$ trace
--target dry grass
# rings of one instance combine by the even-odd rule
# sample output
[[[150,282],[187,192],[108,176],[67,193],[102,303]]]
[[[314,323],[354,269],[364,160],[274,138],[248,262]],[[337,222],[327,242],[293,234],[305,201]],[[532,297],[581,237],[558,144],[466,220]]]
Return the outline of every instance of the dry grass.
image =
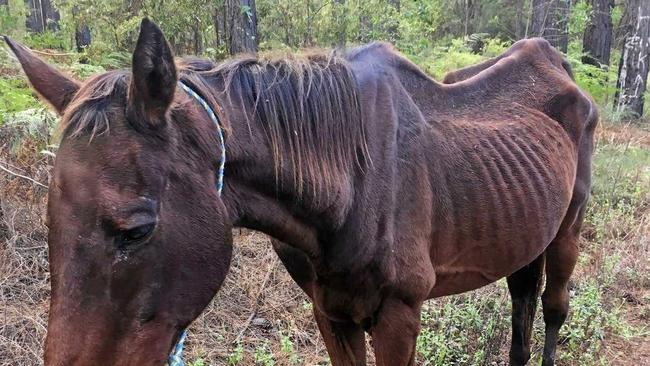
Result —
[[[190,328],[186,359],[196,364],[224,365],[240,356],[239,365],[264,364],[260,360],[264,354],[272,355],[276,365],[308,365],[325,364],[327,359],[323,343],[311,316],[311,306],[276,258],[266,236],[245,230],[235,230],[235,254],[230,272],[221,291]],[[571,334],[566,332],[559,354],[564,356],[562,364],[577,365],[578,353],[595,352],[613,365],[640,365],[650,359],[650,342],[647,324],[650,317],[650,281],[648,260],[650,252],[650,186],[644,186],[641,201],[630,215],[614,213],[602,222],[589,221],[582,244],[584,254],[578,266],[573,286],[574,302],[582,303],[581,297],[590,280],[606,285],[597,286],[603,313],[616,314],[601,327],[585,326],[586,334],[580,337],[599,337],[594,331],[603,330],[602,341],[596,349],[589,339],[574,345]],[[23,179],[0,172],[0,366],[41,364],[42,343],[46,330],[49,290],[46,241],[46,230],[41,220],[45,205],[45,190]],[[478,364],[503,365],[509,344],[509,301],[504,284],[500,283],[466,295],[431,301],[426,306],[424,342],[441,342],[459,355],[454,364],[470,364],[478,352],[484,351],[488,353]],[[5,126],[0,129],[0,164],[42,182],[47,182],[52,159],[37,153],[44,147],[43,134],[31,134]],[[601,144],[646,149],[650,146],[650,136],[646,131],[631,127],[612,126],[600,129],[598,136]],[[540,353],[542,321],[537,319],[534,353]],[[573,310],[575,321],[582,314],[579,306]],[[485,337],[485,326],[494,328],[489,337]],[[586,313],[584,322],[593,322],[593,315]],[[637,184],[650,184],[641,177]],[[604,212],[592,213],[594,219]],[[423,352],[419,363],[425,363]],[[617,179],[614,169],[611,179]],[[463,362],[462,353],[468,356]]]

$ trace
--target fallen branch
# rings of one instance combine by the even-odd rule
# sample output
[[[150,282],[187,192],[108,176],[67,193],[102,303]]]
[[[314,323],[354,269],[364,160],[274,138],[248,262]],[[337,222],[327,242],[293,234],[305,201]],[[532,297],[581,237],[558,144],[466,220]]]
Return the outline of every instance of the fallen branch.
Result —
[[[275,257],[272,262],[268,269],[264,279],[261,286],[256,295],[252,310],[250,315],[246,321],[243,327],[238,334],[233,343],[236,344],[240,342],[244,334],[249,327],[258,311],[259,307],[259,301],[261,297],[262,293],[265,288],[276,265],[277,257]]]
[[[37,185],[47,189],[48,187],[47,185],[40,182],[28,176],[17,173],[9,169],[2,165],[0,165],[0,170],[2,170],[9,174],[29,181]]]
[[[62,56],[73,56],[77,54],[73,53],[54,53],[46,52],[38,50],[32,49],[31,51],[35,53],[44,55],[57,57]]]

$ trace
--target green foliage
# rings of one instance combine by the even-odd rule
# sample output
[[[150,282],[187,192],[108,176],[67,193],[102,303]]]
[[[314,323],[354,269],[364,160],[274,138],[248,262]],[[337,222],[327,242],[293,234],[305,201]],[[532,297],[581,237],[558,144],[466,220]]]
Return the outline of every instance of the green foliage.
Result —
[[[0,95],[3,95],[0,99],[0,125],[7,119],[8,119],[11,114],[39,106],[38,99],[34,98],[32,92],[25,83],[24,80],[18,79],[0,78]]]
[[[197,359],[190,364],[190,366],[205,366],[205,363],[203,359],[202,358],[198,358],[200,359]]]
[[[270,349],[268,342],[269,341],[265,341],[262,345],[260,345],[255,349],[254,354],[255,364],[262,366],[275,366],[275,360],[273,354]]]
[[[242,344],[241,343],[237,343],[237,345],[233,351],[229,354],[227,358],[227,362],[229,366],[234,366],[239,364],[242,362],[244,355],[244,348]]]
[[[289,336],[285,334],[281,333],[280,336],[280,342],[281,350],[288,358],[289,364],[294,365],[300,365],[300,357],[296,352],[294,348],[293,342]]]
[[[0,6],[0,35],[6,35],[20,39],[25,35],[25,18],[28,13],[24,0],[9,0],[7,6]]]
[[[495,353],[500,348],[504,336],[509,330],[508,304],[509,299],[501,281],[502,292],[493,293],[491,297],[479,299],[478,295],[474,293],[441,300],[442,304],[435,302],[427,305],[422,313],[421,319],[423,328],[417,342],[417,350],[420,360],[417,364],[424,365],[481,365],[490,364]]]
[[[418,54],[407,55],[416,63],[422,67],[437,80],[441,80],[445,74],[450,71],[478,63],[487,59],[498,55],[505,51],[510,45],[509,42],[496,39],[489,38],[485,40],[485,46],[482,54],[473,54],[464,39],[453,39],[448,45],[441,45],[426,49]]]
[[[648,203],[650,188],[650,150],[619,144],[604,144],[597,147],[594,159],[592,196],[587,213],[587,223],[594,231],[595,240],[614,239],[625,237],[637,225],[637,211]]]
[[[571,6],[571,8],[568,29],[570,39],[582,41],[584,31],[591,17],[592,13],[592,7],[586,0],[580,0]]]
[[[31,48],[38,49],[51,49],[62,50],[66,49],[67,45],[66,40],[64,37],[64,33],[59,31],[48,31],[40,33],[28,33],[23,40],[26,45]]]

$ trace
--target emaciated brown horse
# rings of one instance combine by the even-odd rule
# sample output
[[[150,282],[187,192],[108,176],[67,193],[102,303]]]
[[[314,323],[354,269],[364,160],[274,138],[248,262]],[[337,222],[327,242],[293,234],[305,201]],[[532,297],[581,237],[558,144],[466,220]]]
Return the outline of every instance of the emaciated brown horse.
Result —
[[[414,365],[421,306],[426,299],[473,290],[507,276],[513,302],[511,365],[524,365],[530,357],[531,328],[544,269],[547,283],[542,297],[546,334],[543,365],[553,365],[558,332],[568,313],[567,285],[578,255],[578,236],[590,187],[590,165],[597,114],[592,102],[573,82],[568,64],[544,39],[520,40],[504,56],[449,75],[446,84],[438,84],[387,44],[376,43],[346,51],[265,59],[243,56],[217,65],[205,60],[175,61],[160,29],[144,19],[133,57],[132,71],[111,71],[79,83],[45,64],[25,48],[7,39],[35,89],[62,115],[62,138],[50,186],[48,207],[52,298],[45,352],[46,365],[161,365],[183,329],[206,307],[226,275],[231,253],[231,225],[253,228],[275,237],[274,247],[289,272],[314,303],[314,314],[334,366],[366,364],[365,334],[370,334],[378,366]],[[215,190],[215,175],[221,154],[215,126],[204,108],[177,85],[179,80],[188,85],[216,111],[226,132],[225,188],[220,198]]]

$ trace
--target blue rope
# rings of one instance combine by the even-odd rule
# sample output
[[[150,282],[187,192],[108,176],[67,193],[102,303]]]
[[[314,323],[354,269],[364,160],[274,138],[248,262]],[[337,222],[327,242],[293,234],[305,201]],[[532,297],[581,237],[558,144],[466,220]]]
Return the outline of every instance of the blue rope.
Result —
[[[223,189],[224,175],[226,156],[225,142],[221,125],[217,116],[208,103],[197,93],[183,82],[179,81],[179,86],[191,96],[198,101],[208,114],[213,123],[217,126],[219,141],[221,149],[221,156],[219,168],[217,174],[216,189],[220,197]],[[187,336],[187,330],[183,330],[178,341],[168,359],[168,366],[185,366],[185,364],[182,357],[184,344]]]
[[[226,159],[226,155],[225,142],[223,134],[223,129],[217,116],[213,110],[210,106],[204,99],[188,86],[184,82],[179,81],[180,87],[184,90],[201,104],[208,114],[213,123],[217,126],[218,133],[221,150],[222,154],[221,155],[220,164],[217,175],[217,190],[220,196],[223,188],[224,172]]]
[[[179,339],[168,359],[168,366],[184,366],[185,364],[182,357],[184,344],[187,336],[187,330],[183,330]]]

